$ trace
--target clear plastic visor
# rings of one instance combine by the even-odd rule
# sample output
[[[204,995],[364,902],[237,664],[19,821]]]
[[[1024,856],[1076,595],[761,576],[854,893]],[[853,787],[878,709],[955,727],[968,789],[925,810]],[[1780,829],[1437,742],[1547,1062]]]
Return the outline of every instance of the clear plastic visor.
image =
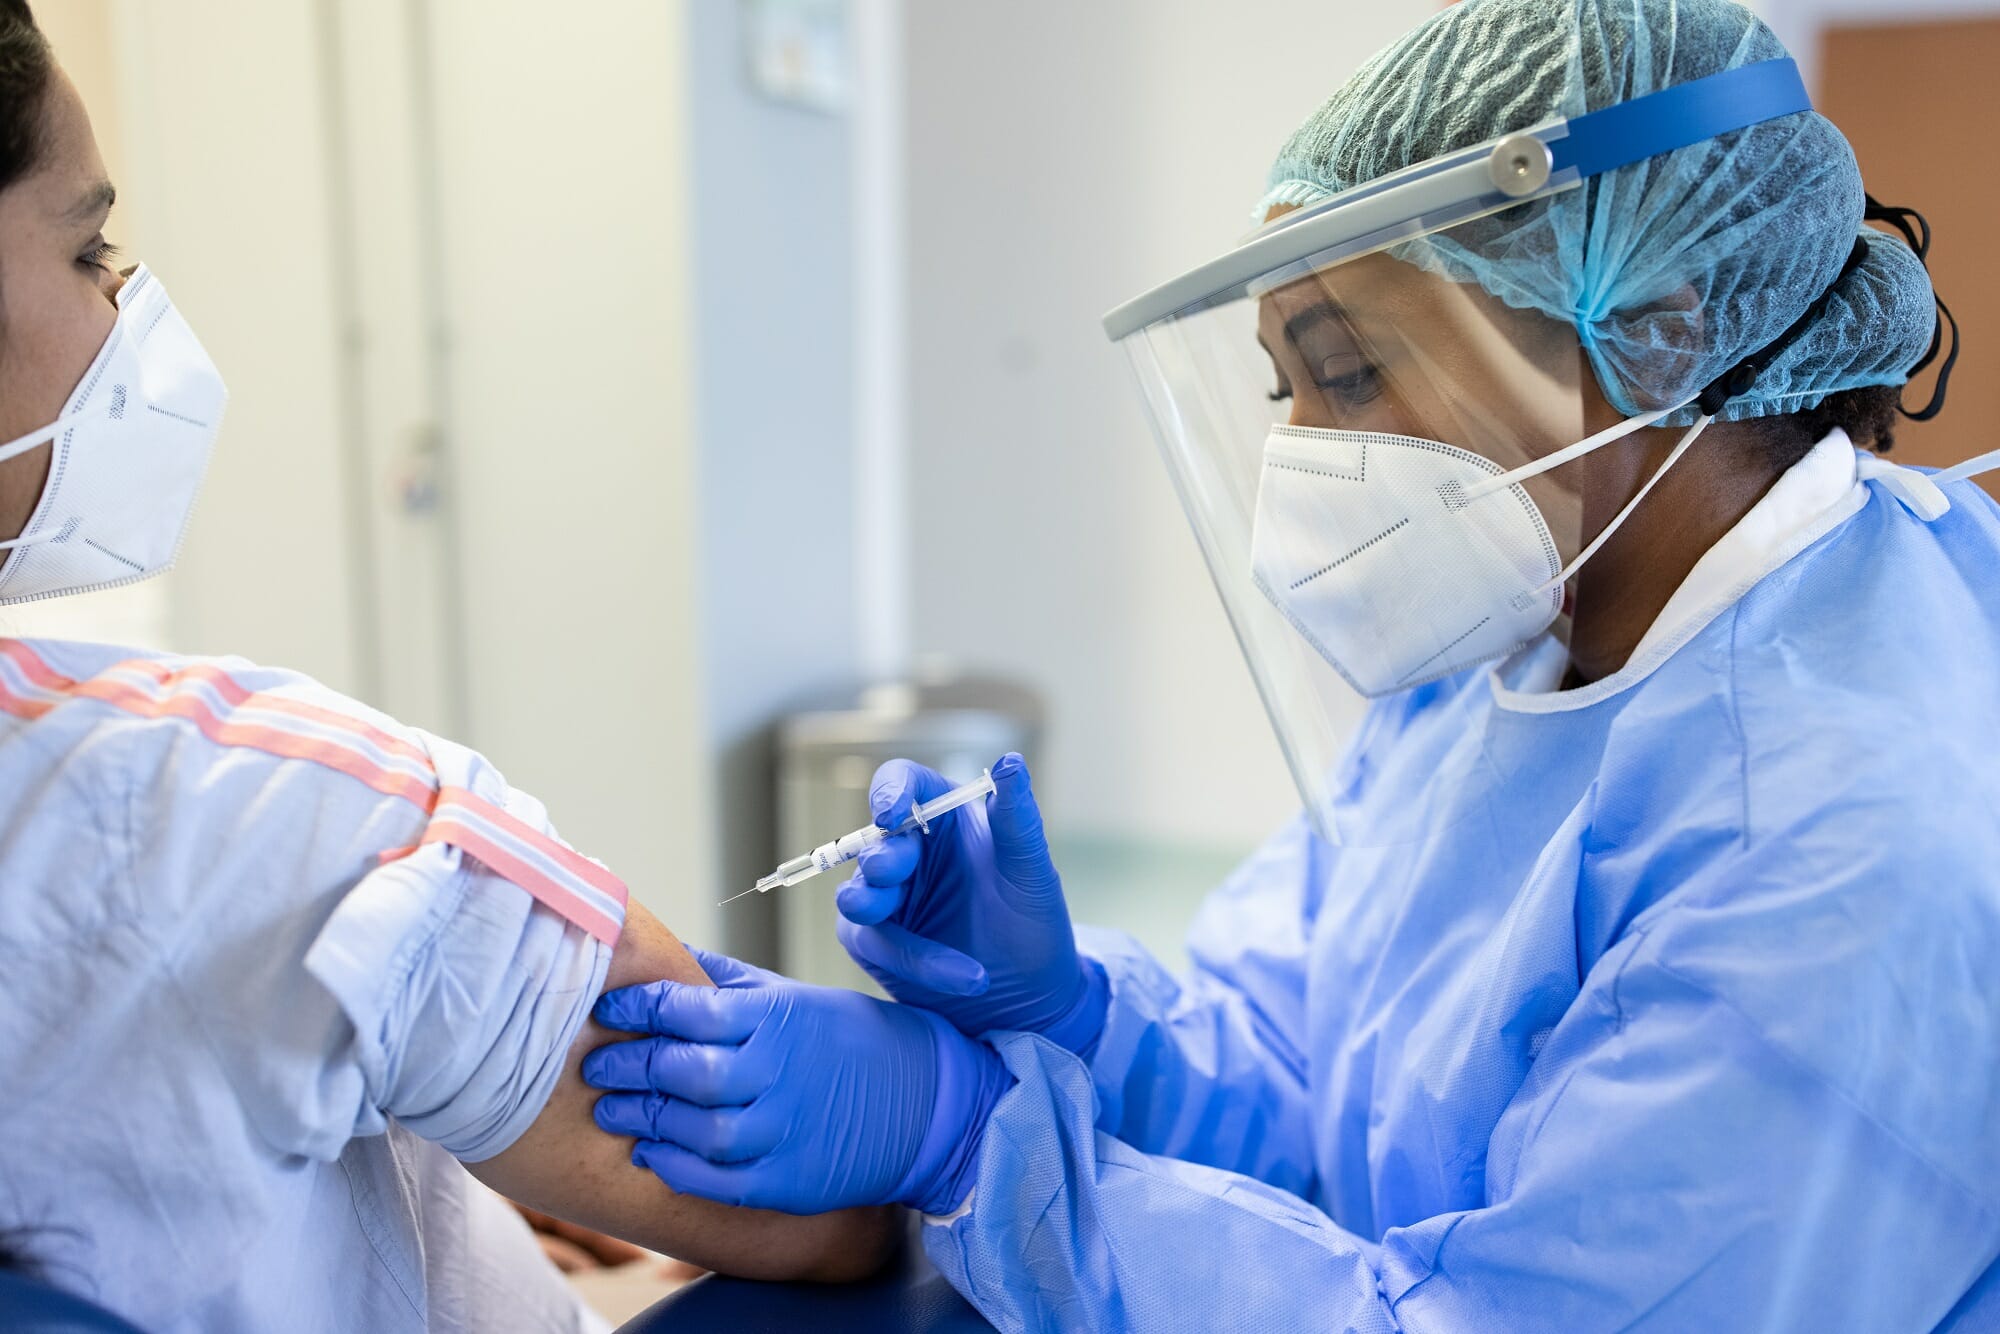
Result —
[[[1407,809],[1390,821],[1357,815],[1358,768],[1345,760],[1371,694],[1383,716],[1408,710],[1413,689],[1454,690],[1454,679],[1545,635],[1566,636],[1565,590],[1556,576],[1610,520],[1631,489],[1602,479],[1657,464],[1662,431],[1644,431],[1516,484],[1479,485],[1622,421],[1601,396],[1573,328],[1450,277],[1451,228],[1325,267],[1290,266],[1237,299],[1160,320],[1121,340],[1138,374],[1163,452],[1302,794],[1326,836],[1342,844],[1397,845],[1436,833],[1438,813]],[[1452,784],[1477,778],[1481,738],[1430,757],[1441,810],[1466,810],[1450,800]],[[1473,624],[1496,598],[1508,603],[1497,620]],[[1588,480],[1610,503],[1593,505]]]

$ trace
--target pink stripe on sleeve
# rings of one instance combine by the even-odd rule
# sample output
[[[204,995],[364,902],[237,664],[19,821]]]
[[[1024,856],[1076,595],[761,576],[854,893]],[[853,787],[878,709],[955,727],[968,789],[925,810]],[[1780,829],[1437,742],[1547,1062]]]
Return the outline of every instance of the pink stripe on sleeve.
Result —
[[[604,913],[572,887],[538,871],[473,824],[461,821],[445,810],[432,820],[421,841],[425,844],[442,843],[455,846],[607,946],[615,946],[622,929],[622,922]],[[619,901],[624,902],[622,883]]]
[[[176,717],[192,722],[202,734],[218,744],[257,750],[274,756],[312,762],[348,775],[381,794],[406,799],[428,813],[435,804],[435,782],[418,775],[386,769],[336,741],[233,721],[216,714],[201,696],[184,693],[153,696],[134,686],[106,676],[74,684],[69,692],[73,697],[97,699],[141,718]]]
[[[439,793],[439,805],[462,807],[507,835],[527,845],[557,864],[566,872],[622,905],[628,901],[628,890],[623,881],[605,868],[489,801],[464,788],[445,786]]]
[[[420,745],[376,726],[359,717],[281,695],[252,691],[212,663],[187,662],[174,669],[151,659],[131,659],[117,663],[113,670],[134,670],[150,676],[171,691],[181,679],[207,683],[231,708],[246,706],[260,710],[284,714],[351,733],[362,738],[384,752],[428,766],[431,758]]]

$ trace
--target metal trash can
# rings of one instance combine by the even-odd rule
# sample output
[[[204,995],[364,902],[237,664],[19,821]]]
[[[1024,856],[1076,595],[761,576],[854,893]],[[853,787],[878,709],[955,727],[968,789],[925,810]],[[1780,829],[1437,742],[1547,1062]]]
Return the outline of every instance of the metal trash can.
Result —
[[[869,687],[851,707],[794,714],[779,726],[777,771],[778,857],[790,857],[869,821],[868,791],[876,768],[891,758],[908,758],[933,767],[954,783],[968,782],[1010,750],[1034,757],[1043,719],[1039,697],[1023,686],[991,678],[943,677]],[[881,994],[865,973],[849,959],[836,937],[834,892],[853,870],[843,869],[779,892],[779,963],[785,974],[816,984],[846,986]]]

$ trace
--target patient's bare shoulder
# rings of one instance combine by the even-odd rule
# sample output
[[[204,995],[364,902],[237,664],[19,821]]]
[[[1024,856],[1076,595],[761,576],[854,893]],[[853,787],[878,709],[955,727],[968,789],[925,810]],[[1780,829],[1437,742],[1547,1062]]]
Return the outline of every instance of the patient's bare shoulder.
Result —
[[[762,1279],[851,1280],[874,1272],[891,1253],[901,1232],[897,1209],[868,1209],[809,1217],[730,1207],[671,1191],[650,1172],[630,1163],[631,1140],[608,1135],[596,1127],[590,1113],[598,1092],[584,1083],[578,1071],[583,1055],[604,1043],[627,1037],[587,1021],[571,1048],[566,1068],[542,1113],[516,1143],[487,1162],[468,1165],[476,1176],[503,1194],[533,1207],[723,1273]],[[660,979],[707,984],[705,972],[670,930],[642,907],[633,902],[610,966],[605,989]]]

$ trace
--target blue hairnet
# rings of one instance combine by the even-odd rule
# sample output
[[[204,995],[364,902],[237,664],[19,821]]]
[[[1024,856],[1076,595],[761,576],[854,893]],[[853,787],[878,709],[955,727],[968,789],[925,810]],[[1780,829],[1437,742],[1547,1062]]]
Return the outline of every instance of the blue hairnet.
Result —
[[[1814,111],[1777,118],[1592,178],[1580,187],[1403,245],[1392,253],[1461,282],[1475,283],[1510,305],[1564,321],[1575,329],[1607,400],[1629,416],[1679,403],[1781,334],[1838,275],[1859,231],[1867,240],[1866,262],[1842,281],[1824,313],[1720,416],[1735,419],[1805,411],[1836,391],[1904,383],[1930,343],[1936,317],[1931,283],[1921,261],[1900,241],[1862,225],[1864,191],[1853,151],[1833,124]],[[1370,60],[1291,136],[1273,166],[1264,206],[1310,203],[1428,158],[1561,117],[1573,117],[1721,71],[1787,55],[1780,41],[1749,11],[1722,0],[1468,0],[1437,15]],[[1693,420],[1692,408],[1667,421]]]

